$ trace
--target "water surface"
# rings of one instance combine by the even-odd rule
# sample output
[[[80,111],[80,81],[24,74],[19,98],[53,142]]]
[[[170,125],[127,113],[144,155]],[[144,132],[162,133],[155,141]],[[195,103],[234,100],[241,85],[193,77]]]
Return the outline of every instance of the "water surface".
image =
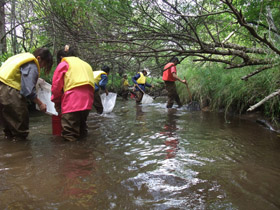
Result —
[[[5,139],[0,134],[0,209],[124,209],[218,209],[273,210],[280,209],[280,138],[274,133],[254,122],[236,117],[230,117],[225,122],[223,114],[204,112],[191,112],[184,108],[176,109],[165,109],[165,103],[159,98],[153,105],[136,106],[134,101],[123,101],[118,98],[116,106],[112,113],[100,117],[93,110],[88,118],[89,136],[84,140],[76,142],[65,142],[59,137],[51,136],[51,117],[40,113],[32,113],[30,119],[30,133],[28,141],[20,142],[13,142]]]

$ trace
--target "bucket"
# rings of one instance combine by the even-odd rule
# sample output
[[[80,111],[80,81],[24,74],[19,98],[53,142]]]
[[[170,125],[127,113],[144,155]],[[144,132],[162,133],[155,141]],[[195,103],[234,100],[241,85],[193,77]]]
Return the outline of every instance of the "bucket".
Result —
[[[52,134],[57,136],[61,136],[62,129],[61,122],[61,115],[55,116],[57,115],[52,115]]]

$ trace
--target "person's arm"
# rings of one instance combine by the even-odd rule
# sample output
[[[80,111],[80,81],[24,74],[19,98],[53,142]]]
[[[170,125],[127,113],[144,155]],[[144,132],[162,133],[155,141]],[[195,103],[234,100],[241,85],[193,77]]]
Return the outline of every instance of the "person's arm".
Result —
[[[137,81],[140,77],[140,74],[139,73],[137,74],[133,77],[132,76],[132,80],[134,84],[138,84]]]
[[[104,74],[101,75],[101,80],[99,82],[99,86],[102,90],[106,91],[105,92],[107,96],[109,94],[107,89],[106,86],[108,82],[108,76]]]
[[[37,97],[33,99],[33,102],[38,105],[39,109],[41,110],[39,111],[46,112],[47,107],[46,104],[42,103],[42,101],[38,98]]]
[[[146,82],[145,85],[147,87],[152,87],[154,86]]]
[[[21,87],[20,94],[34,102],[36,104],[37,104],[40,110],[41,111],[46,112],[46,104],[43,103],[38,99],[36,91],[36,85],[38,78],[39,72],[38,74],[38,69],[37,65],[33,62],[29,62],[21,66],[20,70],[21,72]]]
[[[177,75],[176,66],[172,66],[171,69],[172,76],[177,80],[181,82],[182,83],[186,83],[186,80],[184,80],[180,79]]]
[[[182,83],[186,83],[186,80],[183,80],[178,77],[176,73],[172,73],[172,75],[174,78]]]

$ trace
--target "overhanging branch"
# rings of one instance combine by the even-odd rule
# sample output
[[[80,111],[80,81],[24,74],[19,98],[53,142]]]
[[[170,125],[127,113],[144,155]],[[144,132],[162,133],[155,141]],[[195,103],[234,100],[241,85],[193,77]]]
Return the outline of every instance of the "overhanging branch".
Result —
[[[259,102],[256,104],[252,106],[248,109],[247,110],[247,111],[251,111],[255,110],[255,109],[263,104],[270,99],[278,95],[280,95],[280,89],[277,90],[269,95],[267,96]]]

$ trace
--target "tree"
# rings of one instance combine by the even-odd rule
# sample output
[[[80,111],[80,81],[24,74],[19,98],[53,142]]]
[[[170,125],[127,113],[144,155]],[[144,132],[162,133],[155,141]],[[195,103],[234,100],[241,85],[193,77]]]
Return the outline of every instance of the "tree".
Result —
[[[241,68],[254,65],[255,71],[241,79],[245,80],[263,71],[279,66],[279,26],[280,6],[279,0],[191,0],[187,1],[179,0],[153,0],[149,1],[141,0],[124,0],[118,1],[114,0],[94,1],[87,0],[71,1],[62,0],[40,1],[35,0],[36,4],[44,5],[43,10],[40,11],[41,17],[47,20],[46,29],[51,37],[55,38],[59,44],[67,42],[79,48],[84,57],[95,66],[106,61],[125,66],[130,60],[132,64],[142,63],[149,63],[153,73],[159,75],[164,64],[171,56],[179,56],[182,60],[190,56],[197,62],[216,62],[224,64],[226,69]]]
[[[37,45],[39,44],[45,45],[42,37],[44,30],[42,32],[40,29],[40,22],[35,16],[32,10],[30,10],[30,4],[28,1],[18,0],[0,0],[0,35],[1,39],[0,46],[1,52],[2,54],[6,53],[12,54],[16,54],[24,51],[25,52],[32,51],[36,48],[40,46]]]
[[[0,38],[1,36],[0,45],[0,53],[1,55],[5,53],[7,49],[6,48],[5,28],[5,10],[4,8],[5,4],[5,0],[0,0]]]

